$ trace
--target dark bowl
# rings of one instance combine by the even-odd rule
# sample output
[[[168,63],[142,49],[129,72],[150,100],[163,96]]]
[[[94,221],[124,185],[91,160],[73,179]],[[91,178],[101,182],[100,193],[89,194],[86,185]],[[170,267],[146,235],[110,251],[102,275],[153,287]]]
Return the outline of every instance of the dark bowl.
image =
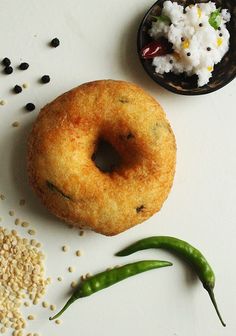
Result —
[[[189,77],[184,74],[176,75],[172,73],[156,74],[155,69],[152,65],[152,59],[143,59],[140,54],[141,49],[152,40],[147,31],[150,29],[153,15],[160,15],[160,14],[164,0],[159,0],[148,10],[141,23],[138,32],[137,47],[140,60],[144,68],[150,77],[157,83],[168,90],[178,94],[187,95],[200,95],[213,92],[223,87],[233,80],[236,76],[236,0],[215,0],[216,6],[223,8],[228,9],[231,15],[231,19],[229,23],[227,23],[227,28],[230,34],[230,43],[229,50],[220,62],[214,68],[211,79],[208,84],[201,87],[197,87],[197,77],[196,75]],[[197,3],[208,2],[207,0],[172,0],[172,2],[177,2],[184,6]]]

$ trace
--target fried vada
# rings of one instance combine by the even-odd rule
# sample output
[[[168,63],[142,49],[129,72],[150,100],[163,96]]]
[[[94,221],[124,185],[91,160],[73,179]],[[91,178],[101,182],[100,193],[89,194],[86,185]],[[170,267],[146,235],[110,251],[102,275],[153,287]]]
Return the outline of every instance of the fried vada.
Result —
[[[34,124],[28,140],[28,170],[29,180],[34,190],[48,210],[61,219],[79,228],[88,228],[105,235],[116,235],[144,221],[160,210],[170,191],[174,178],[176,158],[176,146],[173,132],[162,108],[157,101],[137,85],[123,81],[101,80],[83,84],[60,96],[42,109]],[[120,162],[109,171],[105,172],[94,163],[94,156],[100,142],[105,141],[111,145],[120,157]]]

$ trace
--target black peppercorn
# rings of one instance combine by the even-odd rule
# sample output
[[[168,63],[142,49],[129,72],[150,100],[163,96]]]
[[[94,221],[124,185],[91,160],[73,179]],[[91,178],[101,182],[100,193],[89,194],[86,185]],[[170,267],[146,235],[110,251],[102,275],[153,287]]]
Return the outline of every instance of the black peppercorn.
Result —
[[[15,87],[13,89],[14,93],[18,94],[22,92],[22,90],[21,86],[17,85],[15,85]]]
[[[5,66],[4,73],[10,75],[8,74],[12,74],[13,70],[14,69],[10,66],[7,66],[6,68]]]
[[[188,57],[192,55],[191,54],[189,51],[187,54]]]
[[[24,62],[22,63],[21,63],[19,67],[21,71],[22,70],[27,70],[29,68],[29,64],[25,62]]]
[[[207,51],[211,51],[211,48],[209,47],[207,47]]]
[[[183,37],[181,37],[181,41],[184,42],[185,40],[185,38]]]
[[[58,38],[54,38],[54,40],[53,38],[50,44],[51,46],[55,48],[59,46],[60,44],[60,42]]]
[[[221,27],[218,27],[219,32],[221,29]]]
[[[49,75],[45,75],[41,77],[41,81],[44,85],[45,84],[50,82],[50,76]]]
[[[221,37],[224,35],[221,33],[218,35]]]
[[[199,27],[203,27],[203,24],[201,23],[199,23]]]
[[[2,63],[1,61],[2,65],[4,65],[6,67],[10,66],[11,62],[9,58],[5,57],[2,61]]]
[[[32,103],[28,103],[28,105],[27,103],[25,107],[26,109],[26,110],[31,112],[32,111],[35,109],[35,105]]]
[[[168,63],[173,64],[173,60],[172,59],[168,61],[170,62]]]

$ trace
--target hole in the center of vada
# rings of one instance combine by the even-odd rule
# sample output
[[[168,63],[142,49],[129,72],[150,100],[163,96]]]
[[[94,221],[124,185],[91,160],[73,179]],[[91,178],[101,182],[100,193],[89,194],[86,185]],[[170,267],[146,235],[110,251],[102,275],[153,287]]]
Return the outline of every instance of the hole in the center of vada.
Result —
[[[105,173],[109,173],[115,170],[115,168],[119,167],[121,163],[121,158],[119,154],[115,148],[107,141],[103,139],[100,139],[97,144],[96,149],[91,158],[94,163],[99,170]]]

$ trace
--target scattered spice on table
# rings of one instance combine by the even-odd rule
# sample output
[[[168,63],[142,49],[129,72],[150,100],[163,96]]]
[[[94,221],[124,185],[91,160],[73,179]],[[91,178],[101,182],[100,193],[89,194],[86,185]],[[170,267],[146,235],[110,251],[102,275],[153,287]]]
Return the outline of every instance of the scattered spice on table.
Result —
[[[15,85],[13,89],[14,93],[18,94],[22,92],[22,87],[18,85]]]
[[[27,103],[25,107],[27,111],[31,112],[31,111],[35,110],[35,105],[32,103]]]
[[[19,65],[19,69],[25,71],[23,70],[27,70],[29,68],[29,64],[25,62],[23,62]]]
[[[2,63],[1,61],[2,65],[4,65],[6,67],[10,66],[11,62],[11,60],[7,57],[5,57],[2,61]]]
[[[9,75],[13,73],[13,68],[10,66],[6,66],[8,67],[5,67],[3,71],[4,71],[5,74]]]
[[[46,84],[50,82],[50,76],[48,75],[43,75],[41,78],[41,82],[44,84]]]
[[[53,38],[50,43],[51,46],[55,48],[57,48],[60,44],[60,42],[58,38]]]

